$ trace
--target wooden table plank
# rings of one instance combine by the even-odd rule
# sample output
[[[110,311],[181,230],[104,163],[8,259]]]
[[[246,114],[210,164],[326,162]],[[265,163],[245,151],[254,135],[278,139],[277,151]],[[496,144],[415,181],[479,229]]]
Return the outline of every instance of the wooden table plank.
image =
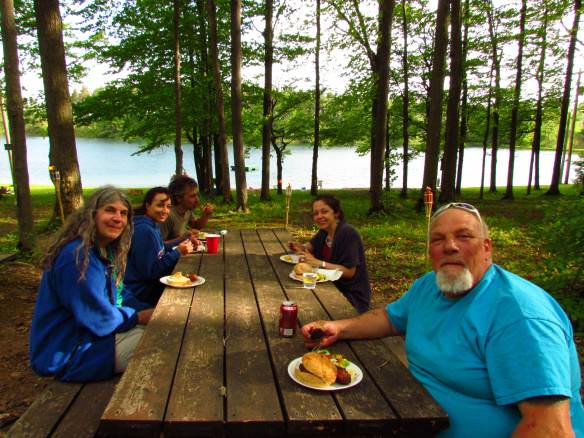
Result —
[[[224,423],[224,347],[223,343],[224,333],[224,275],[223,252],[220,245],[218,255],[204,255],[199,272],[207,282],[196,288],[186,328],[179,360],[165,418],[164,434],[168,436],[221,435]]]
[[[121,377],[118,375],[111,379],[104,381],[86,383],[78,395],[73,406],[68,410],[51,437],[55,438],[59,437],[68,438],[72,437],[81,438],[85,437],[90,438],[95,436],[100,423],[100,418],[115,389],[116,385]]]
[[[345,433],[365,433],[380,432],[384,429],[386,421],[397,418],[393,415],[390,407],[369,376],[365,375],[363,382],[347,391],[340,391],[334,394],[345,419]],[[325,289],[330,290],[340,296],[341,302],[344,302],[344,298],[332,283],[322,283],[318,285],[313,293],[304,289],[292,288],[286,289],[287,295],[298,303],[299,309],[299,324],[321,319],[329,319],[329,317],[316,298],[320,290]],[[272,264],[285,264],[279,260],[279,253],[281,249],[281,242],[269,233],[261,231],[259,233],[267,253],[271,255]],[[343,355],[353,361],[363,370],[363,366],[353,352],[345,342],[339,342],[333,347],[333,351]],[[281,232],[279,237],[286,236]]]
[[[10,429],[10,436],[19,437],[29,437],[33,438],[42,437],[46,437],[50,435],[60,420],[63,413],[73,401],[82,388],[83,385],[79,383],[65,383],[54,381],[39,396],[29,408]]]
[[[270,360],[249,272],[240,233],[230,233],[225,237],[226,257],[226,283],[225,287],[226,303],[226,370],[228,427],[226,432],[241,435],[281,435],[284,431],[284,422]]]
[[[281,284],[271,268],[261,241],[252,233],[245,230],[241,233],[245,236],[244,243],[249,267],[256,289],[256,296],[260,307],[277,379],[285,407],[287,419],[287,430],[289,434],[337,433],[342,430],[342,417],[331,394],[319,391],[308,390],[296,384],[288,375],[287,367],[290,361],[306,352],[302,341],[298,334],[292,338],[286,338],[280,337],[277,329],[279,321],[279,308],[282,301],[287,298],[283,293]]]
[[[162,430],[162,424],[180,350],[184,331],[194,293],[194,288],[178,289],[167,287],[158,303],[141,341],[137,348],[102,417],[100,429],[106,433],[130,436],[158,436]],[[196,263],[197,257],[180,257],[176,270],[187,271]]]

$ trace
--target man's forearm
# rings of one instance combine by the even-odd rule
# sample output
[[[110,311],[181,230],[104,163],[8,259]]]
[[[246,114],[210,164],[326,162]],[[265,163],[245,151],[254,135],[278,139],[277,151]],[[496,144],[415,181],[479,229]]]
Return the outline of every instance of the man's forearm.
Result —
[[[336,321],[340,330],[340,339],[366,339],[377,338],[390,335],[398,335],[400,334],[391,323],[384,308],[376,308],[351,319]]]

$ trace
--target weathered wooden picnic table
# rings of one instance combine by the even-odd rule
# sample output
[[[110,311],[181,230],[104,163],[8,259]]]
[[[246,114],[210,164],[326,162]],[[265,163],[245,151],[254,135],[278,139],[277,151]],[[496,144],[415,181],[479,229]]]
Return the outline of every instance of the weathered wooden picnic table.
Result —
[[[299,288],[300,283],[289,278],[292,266],[280,260],[290,235],[283,229],[259,229],[255,230],[232,230],[223,238],[218,254],[198,254],[181,258],[175,270],[196,272],[207,281],[196,288],[181,289],[166,287],[143,337],[101,418],[100,433],[108,435],[139,436],[166,436],[189,435],[219,436],[382,435],[431,436],[448,425],[447,415],[415,379],[382,340],[340,342],[331,349],[345,356],[364,371],[363,381],[352,388],[331,392],[313,390],[300,386],[289,377],[287,369],[289,363],[306,352],[300,334],[290,339],[278,335],[279,308],[283,300],[290,299],[298,303],[300,324],[317,319],[336,319],[354,316],[356,312],[332,283],[319,283],[314,292]]]

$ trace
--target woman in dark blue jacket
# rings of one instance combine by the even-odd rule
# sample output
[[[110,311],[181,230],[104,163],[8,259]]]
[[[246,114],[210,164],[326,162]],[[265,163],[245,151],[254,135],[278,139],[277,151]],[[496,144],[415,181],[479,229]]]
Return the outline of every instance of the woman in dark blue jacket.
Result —
[[[180,256],[193,252],[193,245],[191,241],[186,239],[173,248],[171,244],[165,244],[162,239],[159,226],[168,218],[171,206],[170,191],[165,187],[154,187],[147,192],[140,208],[136,209],[136,215],[134,219],[134,233],[128,258],[124,281],[125,287],[129,289],[139,300],[152,305],[156,304],[164,288],[159,279],[164,276],[171,274]]]
[[[44,261],[44,271],[39,288],[30,334],[30,359],[33,370],[41,375],[53,375],[60,381],[90,381],[110,378],[114,373],[123,371],[143,332],[137,324],[146,325],[150,318],[153,309],[147,309],[122,287],[122,278],[132,234],[132,207],[124,194],[113,187],[104,187],[93,194],[85,205],[72,214],[51,246]]]

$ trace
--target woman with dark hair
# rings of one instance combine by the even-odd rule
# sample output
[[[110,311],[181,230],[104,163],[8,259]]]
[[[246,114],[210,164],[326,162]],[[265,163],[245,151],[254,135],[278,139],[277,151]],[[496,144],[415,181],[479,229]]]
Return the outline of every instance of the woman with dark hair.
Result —
[[[187,239],[182,241],[175,247],[164,243],[160,231],[159,225],[167,220],[171,206],[170,191],[165,187],[154,187],[147,192],[143,201],[142,206],[136,209],[136,215],[134,219],[134,233],[130,250],[128,256],[127,267],[124,279],[125,285],[139,300],[154,305],[156,304],[164,288],[159,279],[164,276],[171,274],[180,256],[188,254],[193,252],[193,243]]]
[[[143,332],[143,328],[138,326],[148,324],[153,309],[148,309],[121,286],[132,234],[132,207],[126,196],[116,188],[109,186],[97,190],[82,207],[72,214],[49,249],[43,263],[44,267],[31,327],[29,356],[33,370],[41,375],[53,375],[60,381],[85,381],[108,379],[115,373],[124,371],[128,361]]]
[[[320,229],[316,235],[307,244],[301,244],[294,242],[289,242],[289,248],[299,254],[302,260],[315,268],[337,269],[342,272],[341,278],[334,282],[337,287],[357,310],[362,313],[368,310],[371,294],[362,240],[355,228],[344,222],[344,214],[338,201],[333,195],[321,195],[313,200],[312,207],[313,220]]]

